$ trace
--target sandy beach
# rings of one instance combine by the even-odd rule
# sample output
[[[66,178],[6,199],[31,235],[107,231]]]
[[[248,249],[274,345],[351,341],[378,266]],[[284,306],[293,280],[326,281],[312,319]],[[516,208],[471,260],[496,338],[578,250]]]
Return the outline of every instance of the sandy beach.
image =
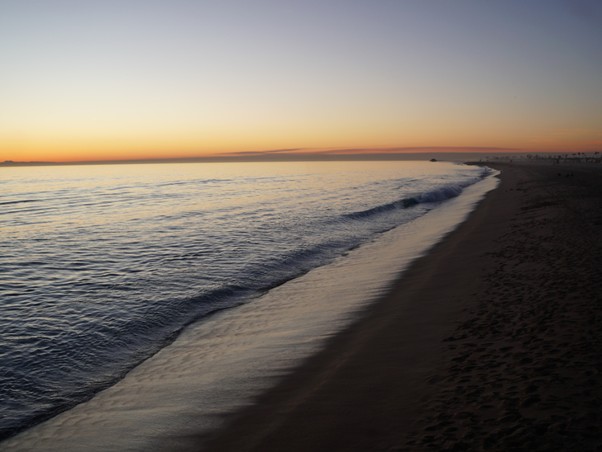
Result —
[[[602,320],[600,304],[602,296],[602,170],[598,167],[539,164],[496,164],[490,165],[502,171],[501,183],[461,225],[427,255],[417,260],[395,283],[388,294],[367,309],[353,325],[331,339],[326,347],[250,406],[227,420],[226,425],[212,436],[197,438],[200,449],[220,451],[485,450],[600,450],[602,442],[599,426],[602,419],[601,356]]]

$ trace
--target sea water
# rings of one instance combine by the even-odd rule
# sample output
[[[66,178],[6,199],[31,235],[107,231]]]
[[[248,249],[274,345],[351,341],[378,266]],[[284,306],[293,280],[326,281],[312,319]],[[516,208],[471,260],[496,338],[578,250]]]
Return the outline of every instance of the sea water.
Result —
[[[0,430],[5,438],[55,416],[58,423],[49,429],[68,443],[53,441],[57,448],[96,441],[99,450],[125,447],[123,443],[109,444],[101,426],[113,419],[113,428],[125,426],[135,411],[138,421],[136,447],[146,447],[145,439],[165,440],[165,433],[188,417],[198,426],[212,427],[223,413],[239,406],[275,377],[319,346],[324,337],[337,331],[353,311],[376,294],[391,276],[458,222],[449,212],[467,213],[453,206],[454,199],[490,174],[489,169],[448,163],[414,162],[292,162],[288,163],[219,163],[2,168],[0,172],[0,300],[2,312],[0,319]],[[417,249],[410,248],[384,256],[400,233],[411,242],[434,223],[441,224]],[[3,444],[8,445],[24,436],[27,448],[49,436],[42,423],[28,444],[27,432]],[[72,428],[84,418],[91,419],[86,431]],[[446,221],[435,218],[447,208]]]

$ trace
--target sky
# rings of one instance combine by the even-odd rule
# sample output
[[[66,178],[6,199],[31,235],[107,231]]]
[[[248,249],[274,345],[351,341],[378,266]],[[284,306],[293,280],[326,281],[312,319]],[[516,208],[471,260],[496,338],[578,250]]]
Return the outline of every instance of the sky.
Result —
[[[494,148],[543,151],[602,151],[602,2],[597,0],[216,0],[0,0],[0,161],[72,161],[149,158],[173,158],[286,149],[332,149]]]

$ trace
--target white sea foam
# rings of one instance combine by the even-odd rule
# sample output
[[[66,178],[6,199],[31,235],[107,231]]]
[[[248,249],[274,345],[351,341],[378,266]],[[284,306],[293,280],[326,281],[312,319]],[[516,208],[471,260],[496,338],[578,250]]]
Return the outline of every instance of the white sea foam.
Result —
[[[489,177],[463,190],[461,195],[448,201],[419,218],[380,235],[374,240],[323,266],[273,289],[253,302],[214,315],[188,327],[174,342],[132,370],[123,380],[99,393],[93,398],[2,443],[3,450],[53,451],[197,450],[198,436],[219,426],[225,414],[252,402],[257,395],[275,383],[280,376],[318,349],[328,337],[348,325],[362,308],[379,296],[411,261],[424,253],[443,236],[461,222],[485,193],[497,186],[497,179]]]

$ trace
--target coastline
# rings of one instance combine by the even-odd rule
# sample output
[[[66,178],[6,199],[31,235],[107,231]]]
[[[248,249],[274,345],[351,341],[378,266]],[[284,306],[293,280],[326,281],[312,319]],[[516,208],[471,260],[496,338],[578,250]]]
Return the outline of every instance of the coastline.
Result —
[[[248,407],[228,418],[225,426],[212,435],[197,438],[197,444],[207,450],[302,450],[381,450],[472,449],[593,450],[602,444],[597,428],[602,417],[602,393],[598,380],[602,365],[598,351],[602,342],[602,318],[600,311],[602,248],[602,169],[596,166],[581,166],[495,163],[489,166],[502,171],[500,187],[488,194],[466,221],[408,268],[381,299],[370,306],[359,320],[329,340],[327,346]]]

